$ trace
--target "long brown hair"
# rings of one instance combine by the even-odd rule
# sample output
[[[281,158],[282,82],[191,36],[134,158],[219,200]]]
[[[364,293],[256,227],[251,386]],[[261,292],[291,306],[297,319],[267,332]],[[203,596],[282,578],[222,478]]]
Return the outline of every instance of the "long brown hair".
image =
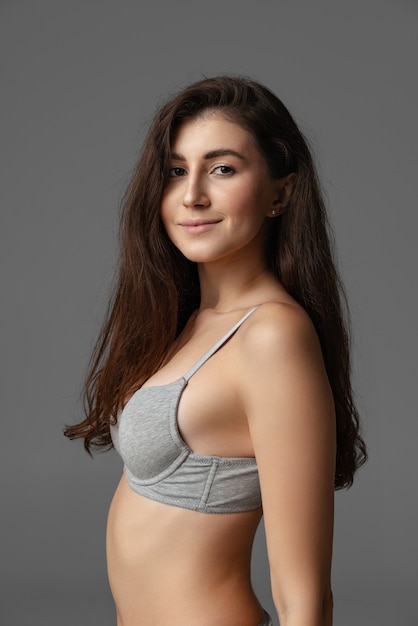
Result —
[[[296,184],[286,211],[271,223],[266,253],[269,267],[288,292],[309,314],[316,328],[335,402],[337,427],[336,489],[352,485],[354,472],[367,459],[366,448],[359,432],[359,418],[354,404],[350,376],[350,354],[345,296],[333,259],[330,230],[312,157],[306,141],[285,106],[270,90],[256,82],[243,78],[222,76],[202,80],[186,88],[161,108],[154,119],[143,147],[142,154],[123,202],[120,235],[121,250],[118,280],[102,330],[93,353],[84,390],[86,417],[81,423],[65,428],[65,435],[71,438],[84,438],[85,449],[90,453],[93,448],[111,447],[110,424],[114,424],[130,392],[139,387],[159,368],[170,346],[181,331],[191,314],[199,305],[200,295],[196,264],[186,259],[169,240],[159,216],[162,194],[166,184],[170,160],[170,147],[177,130],[184,122],[210,109],[217,109],[251,133],[265,158],[272,176],[278,178],[296,172]]]

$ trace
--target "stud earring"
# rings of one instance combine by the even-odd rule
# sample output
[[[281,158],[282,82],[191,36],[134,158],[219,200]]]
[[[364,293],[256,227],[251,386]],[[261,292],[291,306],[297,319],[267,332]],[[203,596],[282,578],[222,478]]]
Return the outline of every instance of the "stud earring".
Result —
[[[272,209],[271,213],[272,215],[276,215],[276,213],[277,213],[275,209]]]

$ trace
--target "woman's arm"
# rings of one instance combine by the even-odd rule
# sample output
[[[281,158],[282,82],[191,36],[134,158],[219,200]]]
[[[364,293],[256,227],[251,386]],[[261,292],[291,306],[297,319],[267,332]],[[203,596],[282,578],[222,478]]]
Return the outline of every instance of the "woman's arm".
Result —
[[[310,320],[304,311],[295,306],[283,304],[270,304],[260,308],[243,336],[243,352],[240,367],[242,386],[241,390],[259,470],[273,595],[281,626],[332,626],[332,597],[330,584],[333,526],[334,479],[336,444],[334,404],[324,366],[317,336]]]

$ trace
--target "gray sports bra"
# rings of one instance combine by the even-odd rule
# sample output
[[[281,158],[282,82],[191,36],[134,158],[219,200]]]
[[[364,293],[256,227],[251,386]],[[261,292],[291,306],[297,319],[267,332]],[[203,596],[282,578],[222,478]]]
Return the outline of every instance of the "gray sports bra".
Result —
[[[168,384],[140,388],[135,392],[119,415],[117,425],[111,427],[112,442],[124,461],[126,476],[130,487],[136,492],[146,497],[166,504],[208,513],[231,513],[252,510],[262,506],[257,466],[255,457],[224,457],[204,455],[193,452],[180,435],[177,422],[177,411],[181,395],[191,377],[238,330],[241,325],[254,311],[255,306],[182,377]]]

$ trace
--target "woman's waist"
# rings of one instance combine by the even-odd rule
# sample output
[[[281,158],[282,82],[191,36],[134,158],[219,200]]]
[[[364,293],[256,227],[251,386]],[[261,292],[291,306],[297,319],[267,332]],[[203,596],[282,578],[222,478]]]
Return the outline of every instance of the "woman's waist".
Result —
[[[129,570],[115,572],[110,568],[109,579],[112,592],[123,626],[137,626],[137,615],[141,615],[141,625],[168,624],[172,626],[195,626],[199,625],[224,626],[255,626],[259,621],[261,608],[252,588],[248,567],[244,570],[239,567],[221,568],[215,572],[213,565],[202,562],[191,567],[191,560],[186,557],[185,562],[171,563],[166,561],[163,569],[159,562],[143,564],[139,567],[132,565]]]
[[[170,570],[180,572],[187,577],[190,572],[195,572],[200,563],[205,563],[208,570],[218,577],[223,576],[228,577],[238,569],[242,570],[250,566],[252,543],[261,515],[260,510],[243,513],[225,514],[213,514],[197,512],[159,503],[140,496],[131,490],[123,477],[110,507],[107,532],[107,547],[109,559],[132,568],[145,569],[155,567],[158,572]]]

